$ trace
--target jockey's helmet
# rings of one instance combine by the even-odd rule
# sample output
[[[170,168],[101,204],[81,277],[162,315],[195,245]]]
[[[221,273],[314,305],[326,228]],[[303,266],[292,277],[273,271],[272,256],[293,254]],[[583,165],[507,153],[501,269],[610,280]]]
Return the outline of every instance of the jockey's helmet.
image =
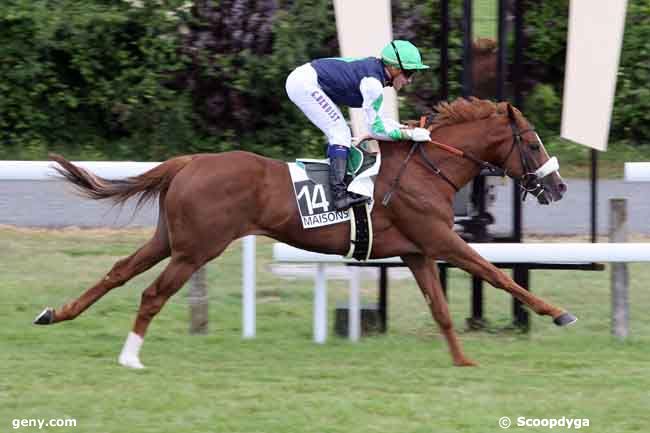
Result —
[[[385,46],[381,52],[381,57],[385,64],[399,68],[403,70],[416,70],[427,69],[430,67],[423,64],[419,50],[411,42],[403,40],[395,40]]]

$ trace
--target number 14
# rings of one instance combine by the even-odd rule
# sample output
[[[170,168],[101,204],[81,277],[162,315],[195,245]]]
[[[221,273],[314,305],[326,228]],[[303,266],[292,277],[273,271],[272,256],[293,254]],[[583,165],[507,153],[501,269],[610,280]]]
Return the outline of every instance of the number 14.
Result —
[[[314,214],[314,210],[317,209],[322,208],[324,213],[329,211],[329,203],[326,199],[326,197],[323,185],[319,184],[314,186],[314,192],[312,197],[311,195],[309,185],[304,185],[301,189],[297,197],[299,201],[304,197],[306,200],[308,208],[308,211],[310,215]]]

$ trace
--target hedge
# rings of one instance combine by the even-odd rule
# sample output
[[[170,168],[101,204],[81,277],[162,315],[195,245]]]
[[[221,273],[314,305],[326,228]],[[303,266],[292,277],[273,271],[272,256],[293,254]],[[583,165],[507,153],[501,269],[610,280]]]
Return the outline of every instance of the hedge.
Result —
[[[285,96],[284,80],[293,68],[313,58],[339,55],[332,1],[326,0],[144,0],[5,0],[0,7],[0,159],[43,159],[49,151],[61,152],[72,158],[160,160],[176,154],[244,149],[279,158],[322,155],[324,137]],[[532,82],[525,111],[541,131],[551,134],[558,132],[562,84],[568,0],[527,1],[528,75]],[[647,143],[650,136],[650,88],[650,0],[630,0],[613,125],[613,139]],[[411,40],[422,50],[424,61],[433,67],[430,72],[418,76],[413,86],[401,95],[401,118],[414,118],[434,105],[438,92],[438,6],[436,2],[393,1],[394,37]],[[452,0],[450,96],[460,95],[461,41],[461,0]]]

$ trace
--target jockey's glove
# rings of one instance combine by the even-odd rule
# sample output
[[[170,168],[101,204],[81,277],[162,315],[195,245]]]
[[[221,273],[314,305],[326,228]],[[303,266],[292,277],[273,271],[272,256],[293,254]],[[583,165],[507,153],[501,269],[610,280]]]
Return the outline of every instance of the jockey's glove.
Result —
[[[431,140],[430,133],[427,129],[417,127],[412,129],[408,129],[404,131],[410,140],[420,142],[427,142]]]

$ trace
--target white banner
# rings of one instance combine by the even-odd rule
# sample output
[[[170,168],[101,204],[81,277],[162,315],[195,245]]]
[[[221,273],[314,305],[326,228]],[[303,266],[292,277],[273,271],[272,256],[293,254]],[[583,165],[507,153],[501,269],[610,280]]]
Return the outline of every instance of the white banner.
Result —
[[[342,57],[379,57],[382,48],[392,40],[392,28],[390,0],[334,0],[339,45]],[[393,87],[384,89],[384,103],[382,108],[389,117],[398,120],[397,99]],[[358,137],[367,132],[361,109],[350,109],[353,135]]]
[[[563,102],[562,125],[561,133],[562,137],[599,150],[604,151],[607,147],[620,53],[626,12],[627,0],[571,0]]]

